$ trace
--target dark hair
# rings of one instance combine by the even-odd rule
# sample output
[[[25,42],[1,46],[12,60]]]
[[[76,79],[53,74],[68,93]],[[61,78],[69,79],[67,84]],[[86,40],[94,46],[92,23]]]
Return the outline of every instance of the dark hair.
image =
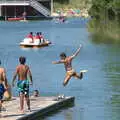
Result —
[[[40,35],[42,35],[42,32],[39,32]]]
[[[66,55],[63,51],[60,55],[60,57],[65,57],[66,59]]]
[[[36,35],[39,35],[39,32],[37,32]]]
[[[25,64],[26,60],[27,59],[23,56],[22,55],[19,59],[20,64]]]
[[[30,32],[30,34],[33,34],[33,32]]]

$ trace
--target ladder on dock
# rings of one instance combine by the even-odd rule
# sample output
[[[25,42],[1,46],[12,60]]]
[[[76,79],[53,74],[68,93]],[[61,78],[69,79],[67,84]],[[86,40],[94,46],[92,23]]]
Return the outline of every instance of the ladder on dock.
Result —
[[[40,3],[38,1],[34,0],[30,0],[30,6],[37,10],[39,12],[43,14],[44,16],[49,17],[51,15],[50,10],[49,10]]]

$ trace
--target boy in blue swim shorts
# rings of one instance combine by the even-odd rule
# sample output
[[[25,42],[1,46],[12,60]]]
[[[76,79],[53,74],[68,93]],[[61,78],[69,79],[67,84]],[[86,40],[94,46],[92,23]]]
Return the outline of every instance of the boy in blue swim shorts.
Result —
[[[19,93],[20,94],[24,94],[25,96],[29,96],[29,81],[27,80],[18,80],[17,85]]]
[[[20,66],[19,64],[16,68],[16,70],[13,77],[12,85],[14,88],[14,82],[16,79],[17,76],[18,78],[17,85],[19,93],[20,101],[20,110],[23,114],[24,110],[24,98],[25,98],[28,108],[29,112],[30,110],[30,106],[29,91],[29,84],[33,84],[31,83],[33,83],[32,78],[32,76],[29,66],[25,64],[26,62],[26,58],[22,56],[19,58]],[[29,75],[30,83],[29,82],[28,77]]]

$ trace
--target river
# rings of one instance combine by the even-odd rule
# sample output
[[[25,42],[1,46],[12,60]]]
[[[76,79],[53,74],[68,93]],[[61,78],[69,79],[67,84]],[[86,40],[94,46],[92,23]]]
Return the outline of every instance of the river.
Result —
[[[7,70],[7,75],[9,83],[11,83],[12,77],[15,70],[16,65],[18,64],[18,60],[19,56],[26,56],[27,60],[27,64],[31,67],[31,69],[33,76],[34,85],[30,89],[31,94],[34,89],[39,89],[41,96],[51,96],[59,94],[64,94],[67,96],[75,96],[75,106],[61,110],[56,113],[41,119],[48,120],[119,120],[120,116],[119,111],[120,113],[120,45],[114,44],[115,45],[102,43],[98,44],[92,42],[92,36],[88,31],[86,26],[87,20],[78,18],[76,19],[70,19],[65,23],[55,23],[55,21],[42,21],[20,22],[0,22],[0,57],[2,64]],[[89,71],[84,74],[83,80],[77,80],[73,78],[69,81],[68,85],[64,88],[62,84],[65,74],[64,65],[53,65],[52,61],[59,59],[59,54],[62,52],[66,52],[67,56],[73,54],[79,46],[79,44],[82,44],[82,48],[79,55],[75,58],[73,62],[73,66],[76,70],[78,72],[83,69],[87,69]],[[42,31],[46,38],[52,41],[53,45],[40,49],[23,49],[19,47],[19,43],[30,31],[34,32],[40,32]],[[12,89],[14,96],[18,95],[17,94],[16,87]]]

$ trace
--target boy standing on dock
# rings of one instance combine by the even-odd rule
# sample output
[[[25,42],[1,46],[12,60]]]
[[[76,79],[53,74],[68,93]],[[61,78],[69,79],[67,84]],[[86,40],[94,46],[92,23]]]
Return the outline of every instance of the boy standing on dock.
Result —
[[[0,67],[0,113],[1,111],[3,99],[4,93],[6,89],[7,91],[8,85],[6,75],[5,69],[2,67]],[[1,66],[1,62],[0,60],[0,64]]]
[[[60,60],[56,62],[55,61],[51,63],[56,64],[64,64],[66,72],[66,76],[64,80],[63,85],[66,86],[71,78],[71,77],[75,77],[79,79],[82,79],[83,77],[83,73],[88,71],[84,70],[85,71],[80,71],[79,75],[72,67],[72,60],[77,56],[80,51],[80,49],[82,46],[81,44],[80,46],[75,53],[71,56],[66,56],[66,54],[65,53],[61,53],[60,56],[61,60]]]
[[[33,82],[32,79],[32,75],[30,69],[28,65],[25,65],[26,61],[26,58],[22,56],[19,58],[20,66],[19,64],[16,68],[16,73],[15,71],[13,78],[12,85],[14,88],[14,81],[15,81],[17,76],[18,76],[18,80],[17,85],[19,93],[20,101],[20,110],[23,114],[24,112],[24,98],[25,98],[28,108],[29,112],[30,110],[30,106],[29,91],[29,79],[28,81],[27,76],[29,76],[31,84],[32,86]]]

